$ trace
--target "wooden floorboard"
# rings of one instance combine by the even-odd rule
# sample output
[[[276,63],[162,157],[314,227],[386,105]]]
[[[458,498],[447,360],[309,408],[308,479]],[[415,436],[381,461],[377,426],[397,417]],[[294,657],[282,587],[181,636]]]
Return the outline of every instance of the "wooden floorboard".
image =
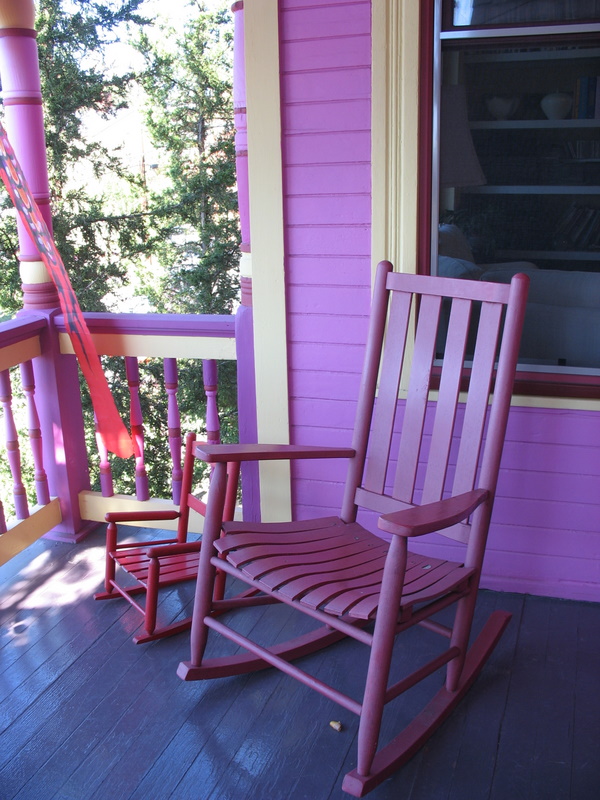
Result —
[[[104,532],[100,529],[77,547],[40,540],[0,569],[0,800],[184,800],[341,800],[343,774],[354,767],[357,720],[348,712],[275,671],[203,683],[183,683],[175,674],[179,661],[188,658],[188,634],[142,646],[131,642],[142,618],[122,600],[93,601],[93,595],[102,585]],[[407,765],[368,796],[374,800],[589,800],[600,798],[600,606],[514,594],[482,592],[476,622],[478,628],[497,607],[513,612],[513,620],[470,693],[448,721]],[[343,642],[302,662],[317,677],[357,696],[359,674],[366,661],[365,649],[353,642]],[[278,641],[300,632],[298,620],[286,607],[254,608],[239,618],[240,632]],[[194,585],[188,584],[165,591],[159,612],[162,623],[190,614]],[[419,688],[393,704],[384,717],[383,739],[422,705],[425,691]],[[433,652],[435,636],[412,630],[394,656],[399,672],[413,662],[417,645]],[[210,646],[213,654],[223,653],[233,645],[215,637]],[[343,723],[340,733],[329,727],[332,719]]]

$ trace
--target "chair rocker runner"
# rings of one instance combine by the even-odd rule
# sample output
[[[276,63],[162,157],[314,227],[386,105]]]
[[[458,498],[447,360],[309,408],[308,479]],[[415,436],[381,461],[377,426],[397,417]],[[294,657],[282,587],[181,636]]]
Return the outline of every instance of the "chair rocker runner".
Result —
[[[470,687],[509,622],[510,614],[495,611],[469,649],[469,641],[508,416],[528,286],[527,276],[518,275],[507,285],[394,273],[388,261],[378,266],[352,448],[257,445],[194,446],[194,456],[215,465],[209,495],[193,614],[190,661],[179,664],[178,675],[185,680],[212,679],[275,666],[359,716],[357,766],[344,777],[343,790],[360,797],[380,783],[418,750]],[[226,466],[230,461],[323,458],[349,458],[346,486],[340,516],[284,523],[222,522],[227,483]],[[252,602],[283,602],[322,624],[312,633],[273,647],[251,641],[223,623],[222,611],[248,601],[222,601],[214,596],[215,576],[224,572],[261,593]],[[344,637],[350,637],[371,648],[362,699],[356,700],[311,676],[290,662]],[[445,683],[416,719],[378,750],[383,706],[445,665]],[[442,636],[443,648],[437,656],[395,684],[388,685],[395,636],[417,624]],[[444,548],[456,561],[408,551],[407,542],[435,532],[450,538]],[[223,634],[246,652],[228,657],[204,658],[210,630]],[[358,508],[367,510],[390,541],[371,533],[357,521]],[[443,625],[432,616],[451,605],[455,609],[452,627]],[[408,382],[404,385],[404,361],[410,361]],[[401,378],[407,398],[399,400]],[[469,349],[476,328],[474,350]]]
[[[186,445],[182,478],[180,508],[165,511],[113,512],[106,513],[107,533],[105,563],[105,591],[93,595],[98,600],[123,597],[144,616],[144,632],[134,637],[134,643],[145,643],[176,634],[190,628],[191,616],[170,624],[157,627],[157,609],[160,589],[197,578],[201,540],[188,541],[188,528],[190,508],[204,517],[207,505],[192,494],[195,434],[189,433],[186,438]],[[176,536],[172,538],[124,543],[118,543],[118,524],[132,522],[158,522],[178,519]],[[228,485],[223,510],[223,520],[233,520],[235,512],[240,464],[233,462],[227,468]],[[225,583],[222,579],[215,587],[217,593],[222,592]],[[130,579],[125,583],[121,582],[123,572]],[[137,601],[140,596],[144,599],[144,604]]]

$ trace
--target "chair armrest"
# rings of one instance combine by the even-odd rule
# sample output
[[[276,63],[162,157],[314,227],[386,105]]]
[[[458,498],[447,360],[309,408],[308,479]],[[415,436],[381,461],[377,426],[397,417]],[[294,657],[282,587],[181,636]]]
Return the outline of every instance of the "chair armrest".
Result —
[[[158,545],[147,548],[146,555],[150,558],[159,558],[163,556],[179,555],[183,555],[200,551],[201,541],[192,542]]]
[[[137,521],[170,520],[179,518],[180,514],[178,510],[167,510],[163,511],[156,510],[152,511],[140,511],[106,512],[104,521],[117,523],[122,522],[132,521],[139,522]]]
[[[355,455],[355,450],[351,448],[340,448],[313,446],[295,445],[259,444],[230,444],[210,445],[202,443],[198,443],[195,448],[195,455],[208,463],[242,461],[255,461],[333,458],[349,458]]]
[[[441,530],[464,520],[482,503],[488,499],[490,495],[489,490],[479,489],[439,501],[383,515],[379,518],[378,527],[386,532],[405,537],[414,537]]]

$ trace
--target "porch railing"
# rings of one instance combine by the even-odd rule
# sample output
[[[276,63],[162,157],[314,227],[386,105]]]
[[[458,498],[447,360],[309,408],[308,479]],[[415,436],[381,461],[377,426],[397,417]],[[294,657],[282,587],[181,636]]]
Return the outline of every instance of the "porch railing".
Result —
[[[217,360],[236,360],[235,317],[229,316],[135,314],[86,314],[86,320],[100,356],[118,356],[125,361],[130,430],[137,443],[137,457],[126,466],[133,471],[130,482],[135,484],[135,494],[115,493],[110,459],[101,437],[96,434],[97,453],[87,453],[88,460],[98,464],[100,492],[85,488],[77,490],[75,500],[53,495],[52,470],[47,462],[50,454],[58,458],[55,431],[43,430],[38,409],[47,401],[43,386],[36,385],[34,366],[53,340],[58,346],[55,351],[60,359],[74,353],[61,316],[53,318],[28,314],[0,325],[0,400],[3,406],[6,455],[13,487],[3,487],[0,506],[0,564],[61,523],[66,502],[78,502],[77,518],[95,523],[103,521],[106,511],[162,510],[178,505],[181,474],[182,438],[178,398],[178,359],[193,359],[201,363],[206,404],[205,426],[208,440],[218,441],[220,429],[217,402]],[[144,420],[142,416],[140,361],[161,359],[167,410],[166,428],[168,432],[161,457],[170,461],[172,497],[150,497],[144,441]],[[25,455],[34,473],[36,503],[30,506],[22,476]],[[201,520],[195,517],[190,526],[192,530],[201,531]],[[89,472],[87,462],[80,467]],[[59,386],[58,391],[71,389]]]
[[[4,563],[42,535],[60,523],[62,518],[58,499],[50,497],[47,478],[42,459],[42,443],[32,365],[32,360],[42,354],[41,336],[47,325],[45,318],[32,317],[16,319],[0,324],[0,399],[3,409],[6,456],[12,480],[12,499],[0,496],[0,563]],[[30,507],[22,478],[22,456],[25,443],[19,433],[14,411],[11,373],[15,373],[15,367],[20,371],[21,397],[26,404],[28,445],[35,468],[36,504]]]

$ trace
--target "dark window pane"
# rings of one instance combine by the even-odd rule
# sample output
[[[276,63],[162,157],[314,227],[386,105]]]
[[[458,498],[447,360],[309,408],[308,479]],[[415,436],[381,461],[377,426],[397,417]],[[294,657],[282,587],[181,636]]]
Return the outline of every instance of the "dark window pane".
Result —
[[[438,259],[433,270],[451,277],[507,282],[515,271],[527,271],[531,277],[531,289],[520,360],[541,370],[600,370],[600,48],[573,41],[545,47],[519,41],[515,47],[448,46],[444,49],[440,121],[439,212],[440,233]]]

